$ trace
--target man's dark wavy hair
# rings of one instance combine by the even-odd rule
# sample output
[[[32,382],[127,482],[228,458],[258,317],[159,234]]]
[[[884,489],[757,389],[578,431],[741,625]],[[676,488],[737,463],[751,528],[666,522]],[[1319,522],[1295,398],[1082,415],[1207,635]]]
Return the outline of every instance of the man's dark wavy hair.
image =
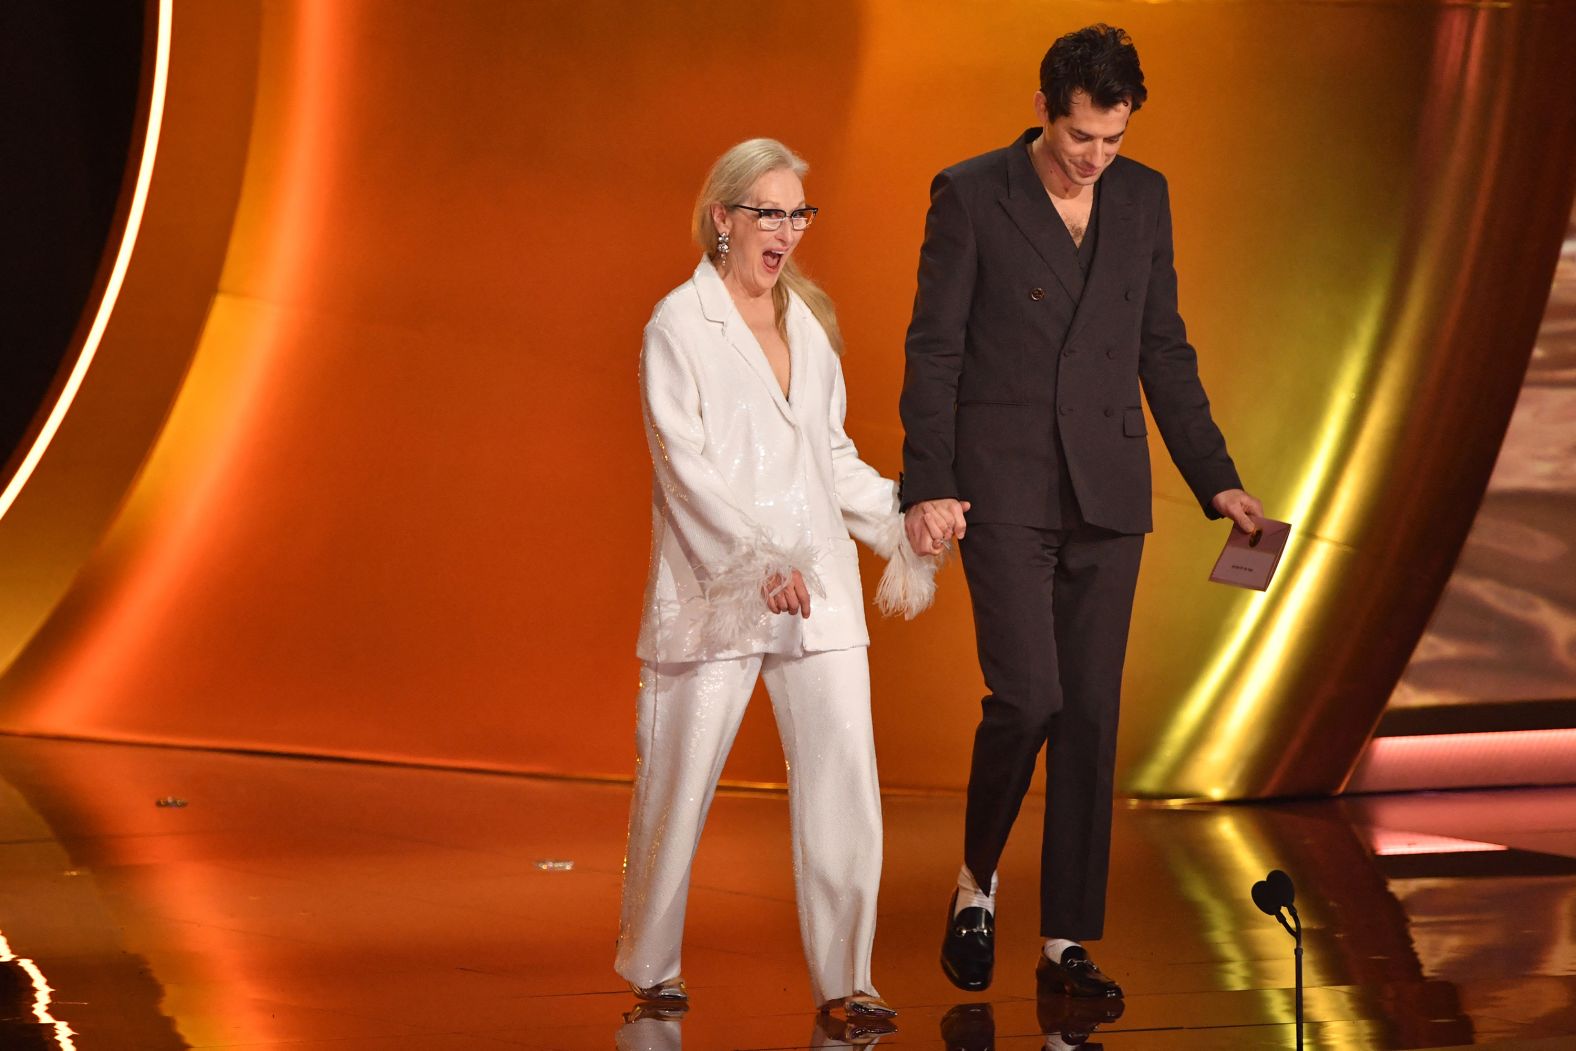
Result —
[[[1079,89],[1087,93],[1093,105],[1103,111],[1127,102],[1135,113],[1148,97],[1136,49],[1126,31],[1103,24],[1096,24],[1065,35],[1055,41],[1045,55],[1040,68],[1040,89],[1046,98],[1051,119],[1070,115],[1073,95]]]

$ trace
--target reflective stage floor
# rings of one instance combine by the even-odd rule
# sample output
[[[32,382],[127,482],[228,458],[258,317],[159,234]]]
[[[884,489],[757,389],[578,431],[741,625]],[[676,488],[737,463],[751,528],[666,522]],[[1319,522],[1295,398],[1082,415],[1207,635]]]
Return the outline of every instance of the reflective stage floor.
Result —
[[[719,796],[697,860],[684,963],[695,1006],[679,1021],[623,1018],[634,1002],[611,972],[628,786],[168,749],[0,737],[0,1048],[117,1051],[195,1047],[437,1051],[503,1048],[796,1048],[871,1043],[816,1021],[794,920],[785,798],[768,792]],[[1109,928],[1095,956],[1129,991],[1124,1012],[1081,1045],[1130,1050],[1294,1048],[1292,939],[1250,901],[1249,886],[1277,866],[1294,876],[1305,933],[1307,1048],[1576,1048],[1576,789],[1437,794],[1267,806],[1127,807],[1117,813]],[[997,983],[987,994],[961,994],[943,979],[936,962],[946,899],[959,861],[961,798],[901,795],[886,799],[886,859],[875,967],[879,991],[902,1010],[881,1048],[961,1047],[1038,1048],[1065,1025],[1074,1047],[1082,1024],[1063,1003],[1036,1004],[1033,971],[1039,800],[1029,800],[1001,872]]]

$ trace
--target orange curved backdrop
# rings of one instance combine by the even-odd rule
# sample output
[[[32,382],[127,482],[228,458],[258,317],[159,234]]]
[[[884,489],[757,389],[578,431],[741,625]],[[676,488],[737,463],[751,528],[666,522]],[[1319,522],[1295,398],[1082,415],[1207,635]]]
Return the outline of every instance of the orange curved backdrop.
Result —
[[[610,4],[279,2],[176,6],[171,90],[225,95],[184,125],[160,171],[229,191],[232,202],[184,220],[224,246],[218,281],[169,254],[184,242],[173,190],[149,205],[161,238],[139,262],[203,305],[197,336],[147,320],[118,344],[123,362],[147,345],[172,347],[190,371],[156,383],[169,409],[147,458],[80,574],[23,634],[25,645],[0,680],[0,725],[7,730],[618,777],[631,771],[635,633],[647,551],[649,475],[634,386],[639,334],[653,303],[694,267],[686,217],[705,167],[733,141],[762,133],[782,138],[810,159],[809,198],[824,210],[803,255],[838,301],[849,341],[850,429],[868,461],[895,476],[901,444],[894,405],[929,176],[946,163],[1004,144],[1028,125],[1039,57],[1055,34],[1098,19],[1126,25],[1143,52],[1152,100],[1134,120],[1125,150],[1172,176],[1183,301],[1219,417],[1245,476],[1274,511],[1307,506],[1308,468],[1277,457],[1352,381],[1307,348],[1363,346],[1387,296],[1405,294],[1406,228],[1428,191],[1407,176],[1429,158],[1417,141],[1444,38],[1460,29],[1504,42],[1502,62],[1559,16],[1469,11],[1457,5],[1026,3],[975,5],[820,2],[753,13],[730,4],[617,7]],[[1156,457],[1157,523],[1135,626],[1124,763],[1149,762],[1202,658],[1255,599],[1202,585],[1220,531],[1204,524],[1162,454]],[[873,624],[876,730],[888,786],[956,786],[963,777],[980,688],[961,574],[949,569],[938,608],[914,624]],[[1527,241],[1526,280],[1498,302],[1506,345],[1525,362],[1559,238],[1557,224]],[[782,761],[768,715],[755,706],[727,771],[737,781],[781,781]],[[1539,192],[1562,219],[1571,200],[1568,171]],[[1349,720],[1358,746],[1390,685]],[[203,156],[204,136],[234,143],[231,161]],[[1504,420],[1485,425],[1484,479]],[[1576,149],[1547,132],[1558,159]]]

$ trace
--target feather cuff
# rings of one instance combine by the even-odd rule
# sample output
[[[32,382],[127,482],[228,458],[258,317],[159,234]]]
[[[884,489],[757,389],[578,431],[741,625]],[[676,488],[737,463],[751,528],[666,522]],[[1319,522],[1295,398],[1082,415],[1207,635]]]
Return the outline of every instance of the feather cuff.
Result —
[[[825,590],[814,568],[817,559],[813,545],[802,543],[784,548],[762,533],[750,540],[738,542],[727,561],[711,574],[702,589],[706,608],[700,631],[701,642],[708,651],[717,652],[742,648],[770,616],[763,593],[764,584],[773,577],[787,578],[797,569],[812,595],[824,598]]]
[[[911,620],[932,605],[936,589],[935,576],[945,556],[920,556],[913,551],[904,533],[903,518],[900,514],[893,518],[882,529],[876,545],[877,552],[888,560],[876,590],[876,606],[886,616],[902,614],[905,620]]]

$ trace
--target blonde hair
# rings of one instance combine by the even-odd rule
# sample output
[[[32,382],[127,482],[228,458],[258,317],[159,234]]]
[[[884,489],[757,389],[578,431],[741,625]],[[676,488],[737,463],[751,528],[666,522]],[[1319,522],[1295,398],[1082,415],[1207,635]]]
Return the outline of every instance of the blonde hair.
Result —
[[[693,238],[720,272],[722,260],[717,248],[718,231],[712,217],[712,204],[720,204],[725,208],[744,199],[760,178],[772,171],[789,170],[802,179],[809,170],[809,165],[778,140],[767,138],[755,138],[739,143],[728,150],[714,163],[697,198],[692,225]],[[797,267],[794,257],[790,254],[772,291],[777,327],[786,340],[785,317],[791,291],[800,297],[821,325],[834,351],[842,355],[843,341],[831,297]]]

